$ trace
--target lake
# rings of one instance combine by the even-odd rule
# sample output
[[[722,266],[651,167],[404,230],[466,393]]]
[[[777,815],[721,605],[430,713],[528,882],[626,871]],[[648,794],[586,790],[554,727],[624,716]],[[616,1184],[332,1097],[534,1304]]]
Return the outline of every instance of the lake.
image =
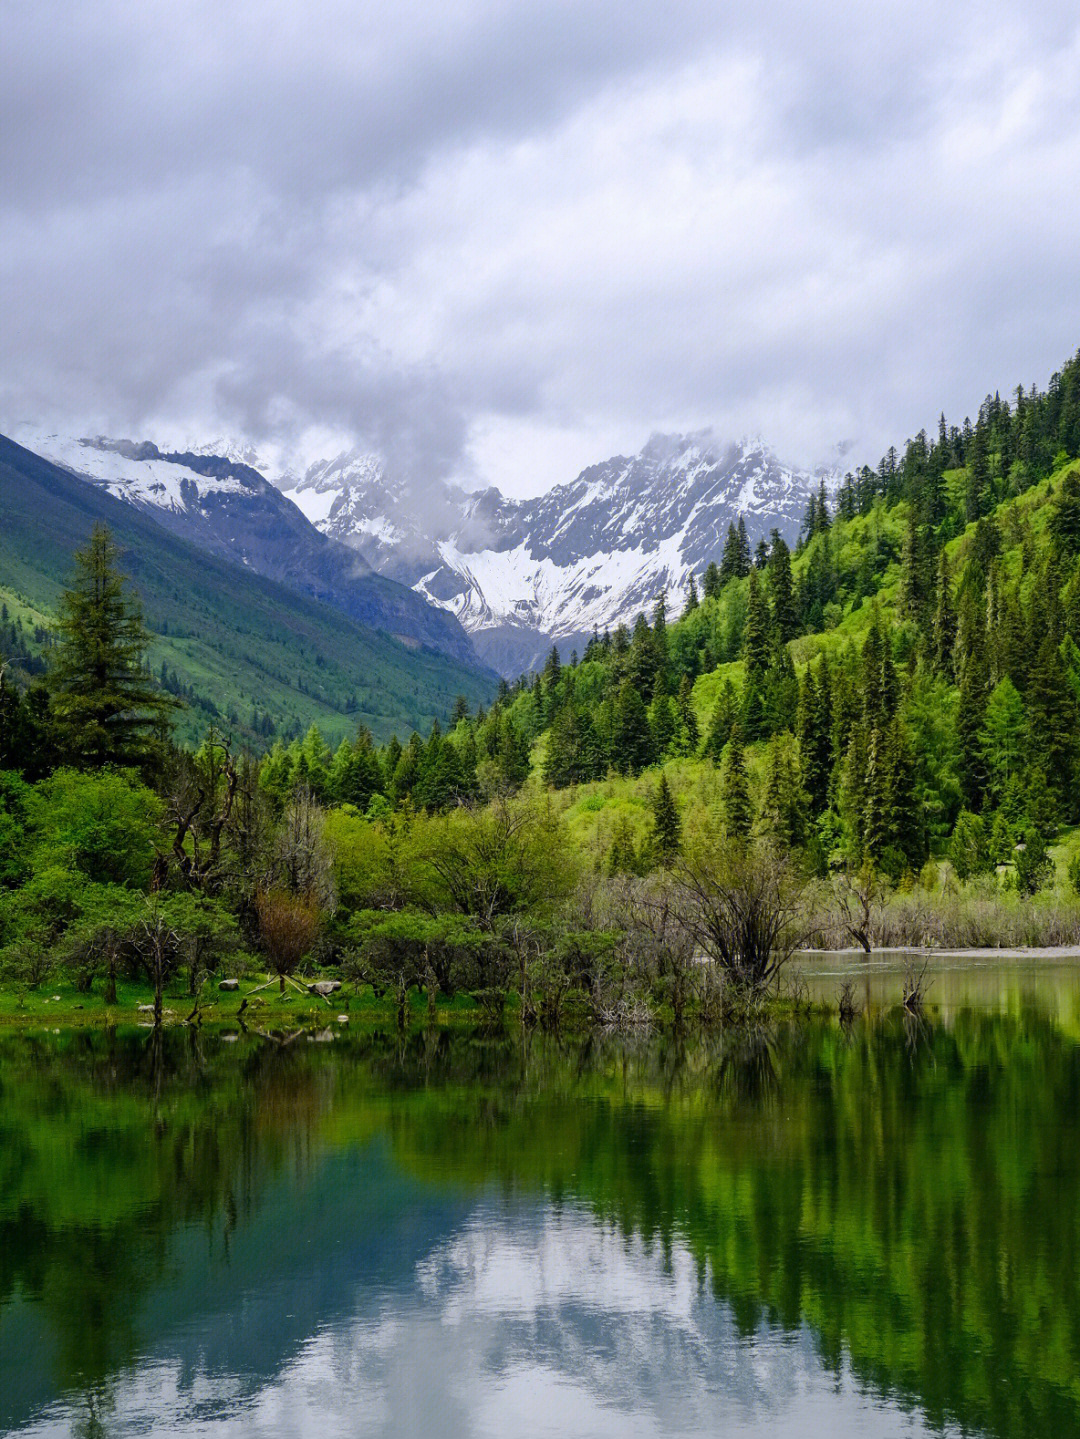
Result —
[[[897,1011],[903,957],[808,956],[801,963],[811,994],[832,998],[843,975],[854,975],[864,1013],[849,1027],[821,1018],[699,1038],[430,1033],[405,1038],[337,1029],[283,1043],[251,1033],[129,1030],[0,1035],[0,1431],[31,1435],[502,1436],[1080,1436],[1080,965],[1074,958],[931,960],[927,1014],[918,1020]]]

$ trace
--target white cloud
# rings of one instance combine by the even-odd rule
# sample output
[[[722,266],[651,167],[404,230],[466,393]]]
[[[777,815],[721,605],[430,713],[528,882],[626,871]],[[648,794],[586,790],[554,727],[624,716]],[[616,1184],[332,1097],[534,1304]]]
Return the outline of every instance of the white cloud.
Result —
[[[108,430],[236,430],[289,446],[324,431],[378,445],[419,485],[454,474],[527,494],[614,450],[634,450],[655,427],[761,431],[791,460],[809,462],[844,438],[866,459],[946,411],[959,420],[991,388],[1045,379],[1080,344],[1080,278],[1074,257],[1080,210],[1080,32],[1067,5],[962,4],[948,11],[891,0],[866,12],[776,0],[726,10],[677,0],[665,11],[631,2],[617,16],[595,3],[405,5],[362,13],[327,0],[305,10],[167,12],[106,5],[90,24],[57,3],[19,6],[0,74],[0,272],[7,312],[0,336],[0,415]]]

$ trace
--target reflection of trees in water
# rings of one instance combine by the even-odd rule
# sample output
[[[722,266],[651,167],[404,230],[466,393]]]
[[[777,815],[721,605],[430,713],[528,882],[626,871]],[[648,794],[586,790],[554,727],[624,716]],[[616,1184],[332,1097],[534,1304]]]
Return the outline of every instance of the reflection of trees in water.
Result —
[[[300,1167],[310,1176],[331,1152],[384,1137],[399,1168],[437,1192],[491,1189],[576,1202],[665,1255],[684,1244],[746,1335],[763,1323],[813,1326],[825,1364],[838,1368],[846,1351],[862,1381],[922,1404],[930,1417],[1000,1434],[1076,1432],[1079,1417],[1071,1360],[1080,1349],[1077,1200],[1080,1189],[1080,1050],[1039,1017],[965,1013],[947,1027],[890,1016],[847,1026],[773,1025],[693,1040],[663,1038],[627,1045],[616,1038],[429,1033],[411,1036],[356,1036],[333,1045],[272,1046],[251,1035],[229,1045],[212,1036],[169,1030],[156,1036],[81,1033],[52,1040],[5,1037],[0,1043],[0,1302],[20,1292],[44,1308],[56,1343],[57,1384],[87,1395],[86,1424],[107,1424],[108,1377],[137,1354],[140,1306],[168,1277],[177,1230],[195,1221],[214,1234],[221,1263],[231,1235],[251,1224],[269,1185]]]

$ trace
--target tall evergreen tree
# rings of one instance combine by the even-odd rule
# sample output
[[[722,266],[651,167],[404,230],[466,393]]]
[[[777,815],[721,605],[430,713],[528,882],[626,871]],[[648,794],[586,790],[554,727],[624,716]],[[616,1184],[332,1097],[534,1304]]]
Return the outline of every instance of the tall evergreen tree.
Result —
[[[724,823],[724,832],[729,840],[743,841],[749,836],[752,820],[752,809],[741,733],[737,725],[724,751],[721,768],[720,792]]]
[[[740,541],[734,523],[729,523],[716,578],[716,594],[723,585],[739,576],[741,572]],[[706,570],[706,596],[710,595],[709,574]]]
[[[144,657],[151,638],[143,623],[141,607],[118,567],[119,550],[106,526],[95,525],[88,545],[75,554],[76,569],[72,584],[60,595],[57,641],[50,655],[54,716],[63,752],[69,763],[94,767],[109,764],[144,766],[155,751],[155,737],[160,734],[176,701],[162,692],[144,666]]]
[[[656,759],[655,745],[646,707],[637,686],[629,679],[621,684],[616,697],[612,733],[612,762],[615,768],[623,773],[636,774]]]
[[[662,863],[669,863],[679,851],[681,840],[681,826],[675,802],[666,775],[662,772],[652,797],[653,837],[656,850]]]
[[[775,534],[770,554],[768,570],[770,587],[773,624],[779,642],[785,644],[798,635],[800,628],[796,604],[788,546],[779,534]]]
[[[957,622],[952,599],[950,571],[945,549],[939,553],[936,595],[936,602],[933,632],[932,664],[934,672],[951,682],[954,677],[954,649],[956,640]]]
[[[721,761],[724,750],[731,738],[734,730],[738,724],[740,708],[738,697],[730,679],[726,679],[722,688],[712,715],[702,751],[703,755],[712,758],[717,764]]]
[[[751,549],[746,529],[744,516],[740,513],[736,530],[738,545],[737,577],[745,577],[750,573],[751,565]]]

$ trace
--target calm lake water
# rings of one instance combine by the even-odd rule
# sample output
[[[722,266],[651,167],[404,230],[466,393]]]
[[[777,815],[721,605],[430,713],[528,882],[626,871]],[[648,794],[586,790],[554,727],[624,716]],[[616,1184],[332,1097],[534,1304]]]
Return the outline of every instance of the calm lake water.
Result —
[[[820,955],[804,961],[810,990],[834,997],[841,974],[855,972],[866,1013],[848,1030],[824,1021],[693,1041],[455,1035],[303,1037],[284,1047],[255,1035],[147,1031],[0,1035],[0,1431],[34,1435],[499,1436],[684,1436],[1080,1435],[1080,965],[1075,961],[933,961],[927,1018],[915,1023],[895,1011],[901,963]]]

